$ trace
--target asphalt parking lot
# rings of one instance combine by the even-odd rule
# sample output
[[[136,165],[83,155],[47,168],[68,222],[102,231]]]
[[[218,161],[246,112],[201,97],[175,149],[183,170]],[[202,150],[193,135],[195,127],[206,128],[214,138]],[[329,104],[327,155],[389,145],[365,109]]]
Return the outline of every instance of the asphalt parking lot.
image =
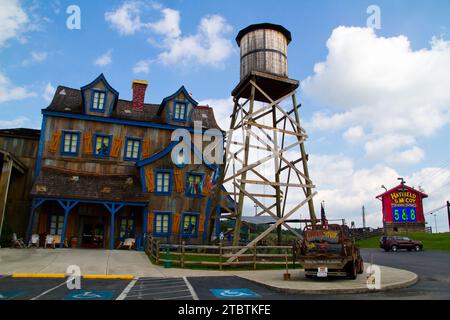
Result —
[[[245,279],[235,276],[193,277],[175,277],[171,278],[153,277],[143,277],[133,280],[105,279],[81,279],[81,290],[68,290],[65,279],[59,278],[13,278],[9,276],[0,276],[0,300],[146,300],[270,300],[287,300],[298,299],[305,300],[330,299],[450,299],[450,253],[426,251],[422,252],[386,252],[376,249],[362,250],[365,261],[387,266],[409,270],[419,275],[419,282],[411,287],[390,291],[365,294],[293,294],[279,292]]]

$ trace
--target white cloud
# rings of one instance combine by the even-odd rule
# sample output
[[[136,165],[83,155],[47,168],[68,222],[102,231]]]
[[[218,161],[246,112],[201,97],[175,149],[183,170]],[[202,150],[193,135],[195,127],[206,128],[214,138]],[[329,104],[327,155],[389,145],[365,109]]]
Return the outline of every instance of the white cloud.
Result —
[[[158,61],[165,65],[181,65],[185,66],[194,63],[198,65],[206,65],[216,67],[222,67],[224,62],[233,52],[232,41],[226,36],[232,31],[232,27],[228,24],[224,17],[217,15],[207,15],[202,18],[195,34],[183,35],[180,27],[181,15],[179,11],[159,5],[152,4],[148,5],[138,1],[126,1],[121,6],[114,10],[106,12],[105,18],[108,23],[122,35],[132,35],[140,31],[147,31],[152,33],[157,39],[152,36],[147,41],[163,51],[158,56]],[[148,9],[159,12],[162,16],[159,20],[150,22],[144,22],[141,17],[141,13]]]
[[[16,100],[20,100],[36,96],[36,93],[24,87],[14,86],[8,77],[0,72],[0,103]]]
[[[48,82],[44,90],[44,94],[43,92],[42,97],[46,100],[44,101],[50,102],[52,101],[56,88],[52,86],[53,85],[49,82]]]
[[[141,29],[143,25],[142,25],[139,14],[140,10],[140,3],[132,1],[127,1],[115,10],[106,12],[105,15],[105,20],[110,23],[112,27],[118,30],[119,34],[124,35],[131,35],[135,33]]]
[[[103,67],[111,64],[112,62],[112,50],[108,50],[107,52],[97,58],[94,62],[94,64],[100,67]]]
[[[207,105],[213,108],[216,121],[221,129],[225,131],[229,130],[232,110],[234,105],[232,96],[227,99],[206,99],[199,102],[199,105]]]
[[[41,62],[46,60],[48,56],[48,53],[46,52],[33,52],[35,51],[31,52],[31,56],[33,60],[37,62]]]
[[[360,141],[363,137],[364,139],[364,131],[362,127],[360,126],[353,126],[344,132],[343,137],[347,142],[354,143]]]
[[[164,8],[160,10],[163,15],[162,19],[154,23],[148,23],[148,27],[156,33],[166,36],[170,38],[177,38],[181,35],[181,31],[179,26],[180,22],[180,12],[169,8]]]
[[[18,0],[2,0],[0,3],[0,47],[4,46],[9,40],[14,39],[18,39],[19,41],[23,41],[23,33],[26,31],[29,20],[27,13],[23,10]]]
[[[3,129],[15,128],[24,127],[24,125],[30,121],[30,119],[26,117],[22,116],[19,116],[18,118],[11,120],[0,120],[0,128]]]
[[[178,64],[185,65],[192,63],[217,67],[223,66],[223,62],[233,53],[233,47],[230,39],[225,36],[232,31],[232,28],[221,15],[212,15],[202,18],[196,34],[184,37],[180,36],[175,38],[168,36],[163,40],[165,51],[160,54],[159,58],[162,63],[166,65]]]
[[[26,59],[23,61],[22,62],[22,66],[27,66],[31,64],[32,63],[39,63],[44,61],[47,60],[48,56],[48,52],[43,51],[39,52],[33,51],[30,54],[30,58]]]
[[[150,71],[151,60],[140,60],[142,61],[138,61],[134,66],[132,70],[134,74],[140,74],[140,73],[144,74],[148,74]]]
[[[344,137],[349,138],[353,132],[349,128],[356,126],[365,127],[365,150],[367,156],[383,158],[385,153],[377,153],[375,143],[387,144],[391,150],[401,151],[404,156],[413,155],[423,157],[417,145],[417,137],[428,137],[450,122],[450,92],[447,85],[450,81],[450,41],[434,38],[430,42],[430,47],[414,51],[411,47],[408,38],[404,35],[387,38],[377,36],[372,29],[351,27],[337,27],[327,41],[328,53],[326,60],[315,65],[314,74],[303,81],[303,89],[306,95],[316,102],[330,107],[329,113],[321,112],[314,114],[310,123],[312,128],[325,130],[348,129]],[[394,143],[392,136],[401,138]]]
[[[421,162],[425,157],[425,153],[420,147],[414,146],[414,147],[398,153],[391,154],[387,156],[386,161],[391,164],[415,164]]]

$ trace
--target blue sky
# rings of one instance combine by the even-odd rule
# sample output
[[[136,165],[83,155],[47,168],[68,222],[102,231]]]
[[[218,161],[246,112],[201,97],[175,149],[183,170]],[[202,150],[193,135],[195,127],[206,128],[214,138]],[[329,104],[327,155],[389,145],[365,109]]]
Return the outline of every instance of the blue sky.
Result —
[[[228,97],[239,80],[239,50],[234,39],[239,30],[252,23],[269,22],[281,24],[292,32],[293,40],[289,47],[289,75],[303,83],[298,97],[302,104],[301,117],[310,137],[307,147],[312,159],[310,164],[314,180],[333,217],[344,216],[359,223],[359,208],[365,204],[368,208],[370,226],[380,225],[379,204],[373,197],[381,190],[380,185],[395,186],[397,176],[404,176],[410,184],[422,187],[431,194],[425,205],[429,211],[450,198],[450,153],[447,148],[450,135],[450,98],[438,84],[450,81],[450,1],[255,1],[182,0],[172,1],[61,1],[0,0],[0,66],[0,127],[40,127],[40,109],[46,108],[57,84],[78,88],[88,83],[103,72],[122,99],[130,99],[132,79],[145,79],[150,82],[145,101],[157,103],[184,84],[196,100],[210,104],[222,120],[231,110]],[[367,6],[377,4],[381,10],[381,29],[372,31],[366,28]],[[77,5],[81,10],[81,30],[71,30],[66,27],[67,7]],[[447,225],[445,214],[441,211],[438,215],[438,229],[445,230]],[[314,66],[322,62],[322,73]]]

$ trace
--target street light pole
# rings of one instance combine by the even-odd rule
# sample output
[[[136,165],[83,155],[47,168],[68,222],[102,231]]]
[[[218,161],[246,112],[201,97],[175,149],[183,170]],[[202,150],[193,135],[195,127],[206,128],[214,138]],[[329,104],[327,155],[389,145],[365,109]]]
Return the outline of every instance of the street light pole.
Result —
[[[437,231],[437,224],[436,213],[434,213],[435,227],[435,233],[439,233]]]

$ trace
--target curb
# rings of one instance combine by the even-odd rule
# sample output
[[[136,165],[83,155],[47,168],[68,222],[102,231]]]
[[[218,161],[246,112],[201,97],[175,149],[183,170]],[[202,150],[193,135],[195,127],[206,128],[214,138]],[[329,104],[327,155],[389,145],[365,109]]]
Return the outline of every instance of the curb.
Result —
[[[61,273],[55,274],[33,273],[13,273],[11,278],[65,278],[69,276],[69,275]],[[80,276],[84,279],[109,279],[114,280],[118,279],[125,280],[132,280],[136,277],[132,275],[99,275],[88,274]]]
[[[14,278],[64,278],[67,276],[64,274],[45,274],[23,273],[13,273],[12,276]]]
[[[358,288],[338,289],[321,289],[317,290],[305,289],[299,289],[278,287],[274,285],[269,284],[252,279],[246,278],[241,276],[237,276],[249,281],[263,286],[269,288],[278,292],[296,294],[334,294],[343,294],[366,293],[376,293],[409,287],[417,283],[419,279],[417,274],[413,273],[414,275],[411,279],[401,282],[393,283],[385,285],[382,285],[381,289]]]
[[[131,275],[92,275],[86,274],[88,275],[83,275],[82,278],[87,279],[118,279],[127,280],[131,280],[135,279],[135,276]]]

